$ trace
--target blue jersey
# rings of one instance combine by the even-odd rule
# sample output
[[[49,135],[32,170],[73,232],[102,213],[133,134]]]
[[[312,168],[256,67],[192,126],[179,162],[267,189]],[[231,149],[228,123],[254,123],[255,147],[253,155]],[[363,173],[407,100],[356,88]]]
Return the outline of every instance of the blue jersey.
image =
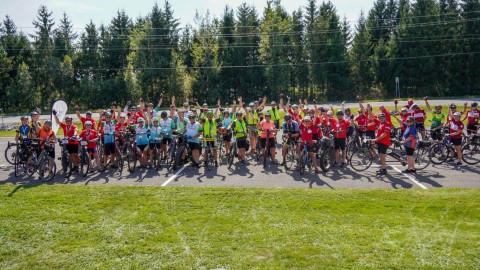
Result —
[[[403,140],[407,140],[410,136],[412,139],[406,143],[405,143],[404,147],[415,148],[416,146],[416,137],[417,131],[415,126],[413,125],[409,126],[407,126],[406,129],[403,134]]]
[[[135,130],[135,140],[137,145],[146,145],[150,142],[149,141],[147,133],[148,131],[146,127],[144,125],[143,127],[137,126]]]

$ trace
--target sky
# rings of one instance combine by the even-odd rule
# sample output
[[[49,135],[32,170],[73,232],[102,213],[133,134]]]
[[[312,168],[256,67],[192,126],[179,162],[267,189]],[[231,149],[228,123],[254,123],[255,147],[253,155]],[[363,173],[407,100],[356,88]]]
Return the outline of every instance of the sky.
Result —
[[[123,9],[130,17],[135,18],[142,16],[146,16],[151,10],[155,2],[158,2],[159,6],[163,6],[164,0],[49,0],[0,0],[0,17],[2,22],[7,14],[12,18],[18,29],[28,34],[34,32],[32,22],[36,17],[39,5],[46,5],[49,11],[53,12],[52,16],[58,25],[64,11],[68,15],[77,33],[81,33],[85,27],[91,20],[98,26],[102,23],[108,25],[111,20],[115,15],[117,11]],[[182,27],[188,23],[194,25],[193,19],[197,10],[201,14],[205,14],[207,10],[216,17],[221,17],[227,4],[235,10],[243,2],[256,7],[260,18],[266,5],[267,0],[169,0],[174,12],[174,16],[179,19]],[[373,5],[374,0],[331,0],[335,6],[340,17],[346,16],[351,23],[352,28],[358,19],[359,15],[362,9],[366,14]],[[300,7],[305,7],[308,1],[306,0],[282,0],[282,6],[290,13]],[[321,4],[322,0],[317,0],[317,7]]]

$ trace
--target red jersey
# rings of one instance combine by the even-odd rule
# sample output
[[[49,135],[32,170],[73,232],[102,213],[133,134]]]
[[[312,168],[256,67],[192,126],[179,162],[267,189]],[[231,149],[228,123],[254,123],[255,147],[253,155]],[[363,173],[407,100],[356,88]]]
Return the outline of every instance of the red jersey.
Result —
[[[418,109],[420,110],[414,110],[411,115],[412,116],[414,117],[415,122],[420,123],[424,123],[426,116],[426,114],[424,110]]]
[[[300,125],[301,137],[302,142],[307,142],[311,143],[313,139],[314,129],[313,130],[314,125],[312,124],[311,124],[307,127],[303,121]]]
[[[67,125],[64,123],[60,123],[60,127],[62,128],[64,133],[64,137],[69,137],[69,138],[77,136],[78,130],[78,129],[76,125]],[[78,145],[79,143],[78,141],[69,139],[68,144]]]
[[[382,139],[377,141],[378,143],[390,146],[391,142],[390,139],[391,125],[389,122],[385,121],[382,125],[381,122],[377,132],[377,136],[376,137],[378,138],[383,134],[385,133],[387,135]]]
[[[362,126],[364,127],[359,127],[359,131],[363,132],[367,130],[366,127],[368,118],[369,117],[364,114],[359,114],[355,119],[354,121],[356,121],[358,125],[358,126]]]
[[[99,138],[98,135],[98,134],[95,130],[91,129],[92,130],[88,131],[86,129],[82,131],[79,137],[83,140],[89,141],[92,140]],[[97,143],[95,142],[88,142],[87,147],[87,148],[92,149],[97,147]]]
[[[81,116],[80,120],[82,123],[82,127],[84,131],[85,129],[85,122],[87,121],[91,121],[92,123],[92,129],[95,129],[95,120],[92,118],[86,119],[88,118],[82,117]]]
[[[464,127],[463,123],[460,121],[454,121],[450,122],[450,134],[451,134],[455,133],[459,131],[463,131]],[[451,138],[462,138],[462,133],[461,133],[457,135],[451,135]]]
[[[405,131],[406,129],[408,116],[409,117],[411,116],[407,114],[405,115],[403,115],[401,120],[402,122],[400,127],[402,131]]]
[[[115,132],[117,135],[126,131],[128,131],[128,127],[129,127],[128,123],[122,123],[124,124],[118,123],[115,126]]]
[[[348,126],[352,125],[351,124],[350,121],[344,119],[340,120],[335,119],[331,119],[330,121],[331,125],[331,130],[334,131],[335,131],[334,136],[334,138],[346,138],[346,133]]]
[[[300,123],[302,119],[302,117],[299,113],[295,113],[292,109],[288,109],[288,113],[292,116],[292,119],[298,123]]]
[[[376,116],[374,114],[373,118],[368,117],[367,120],[367,130],[369,131],[373,131],[377,130],[377,127],[380,126],[380,122]]]
[[[384,115],[385,114],[386,121],[390,123],[391,124],[392,124],[390,112],[386,109],[384,109],[381,111]]]
[[[480,116],[479,111],[477,110],[469,110],[467,113],[468,120],[468,124],[478,124]]]

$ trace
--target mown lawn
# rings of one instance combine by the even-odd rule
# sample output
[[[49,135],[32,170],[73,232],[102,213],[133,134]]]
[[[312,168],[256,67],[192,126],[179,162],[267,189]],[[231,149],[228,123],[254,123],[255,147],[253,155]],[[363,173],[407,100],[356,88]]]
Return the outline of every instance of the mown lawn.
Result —
[[[30,187],[3,185],[0,189],[0,269],[56,269],[60,268],[83,269],[144,269],[149,268],[172,269],[317,269],[321,268],[340,269],[352,268],[385,269],[480,269],[480,193],[477,189],[400,190],[342,190],[250,189],[236,188],[146,187],[96,186],[92,187],[51,185]]]

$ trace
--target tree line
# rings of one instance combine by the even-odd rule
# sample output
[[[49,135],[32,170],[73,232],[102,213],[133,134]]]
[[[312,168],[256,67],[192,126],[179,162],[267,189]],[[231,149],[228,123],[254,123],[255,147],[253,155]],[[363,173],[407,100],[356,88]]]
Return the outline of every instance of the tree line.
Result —
[[[222,16],[216,18],[208,14],[196,14],[193,25],[181,27],[169,2],[154,5],[146,17],[131,18],[121,9],[107,25],[97,25],[91,21],[81,30],[74,29],[68,15],[64,13],[57,23],[46,6],[40,6],[33,22],[35,33],[28,36],[17,28],[13,20],[7,15],[0,26],[0,105],[6,111],[23,111],[37,106],[46,108],[56,97],[87,108],[107,107],[111,101],[124,102],[141,98],[156,103],[160,96],[196,99],[212,104],[218,99],[226,102],[240,96],[253,100],[265,95],[270,99],[277,99],[282,93],[295,99],[300,97],[321,100],[334,100],[353,99],[357,95],[367,98],[395,97],[395,77],[400,77],[401,96],[449,96],[480,94],[480,0],[376,0],[368,13],[361,12],[358,21],[353,28],[345,17],[341,18],[332,2],[307,1],[306,5],[290,13],[286,11],[279,0],[268,0],[263,12],[245,3],[234,9],[226,6]]]

